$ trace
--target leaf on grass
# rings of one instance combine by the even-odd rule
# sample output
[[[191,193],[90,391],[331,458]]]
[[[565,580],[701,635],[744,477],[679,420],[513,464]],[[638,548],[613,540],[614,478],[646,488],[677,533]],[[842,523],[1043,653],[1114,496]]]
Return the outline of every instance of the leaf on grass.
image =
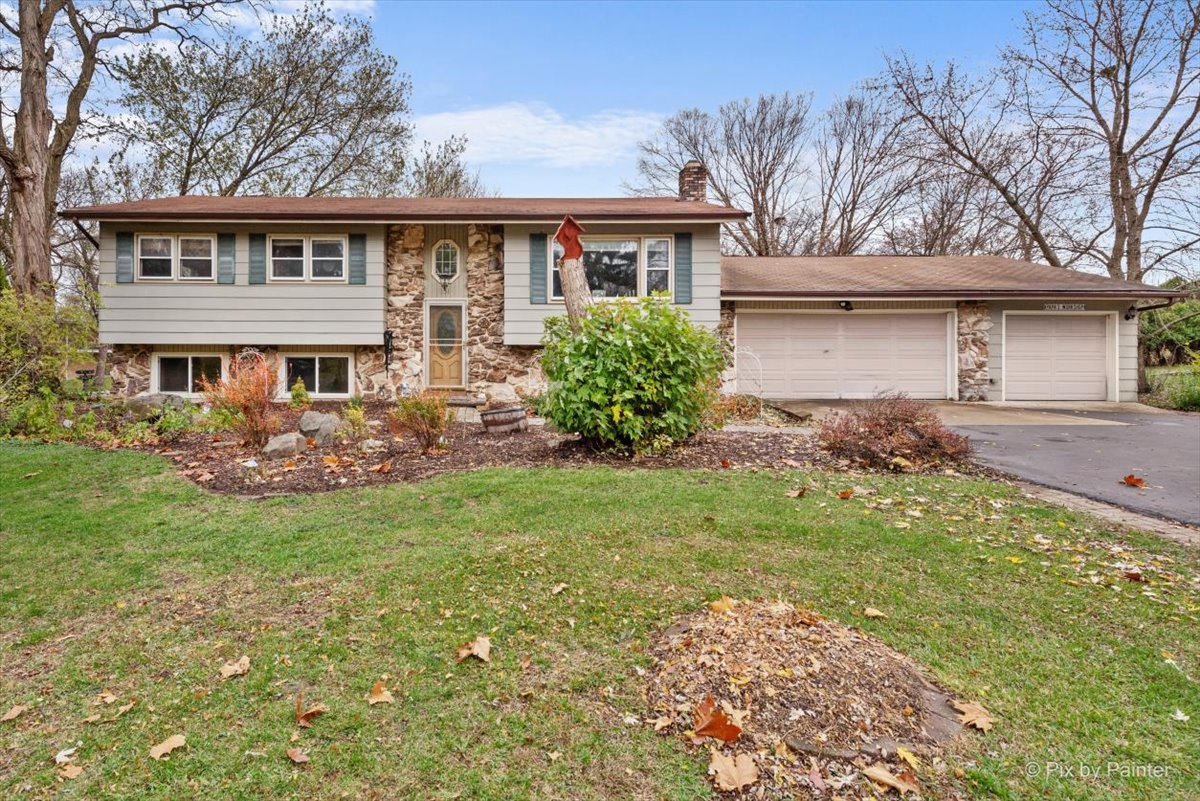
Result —
[[[295,764],[302,764],[310,762],[310,758],[306,752],[298,748],[289,748],[286,752],[287,757]]]
[[[916,769],[920,767],[920,760],[912,751],[900,745],[896,750],[896,755],[906,762],[911,768]]]
[[[65,779],[73,779],[79,776],[83,771],[83,767],[78,765],[68,764],[62,767],[59,772],[59,776]]]
[[[37,476],[41,474],[41,471],[32,471],[34,472],[27,473],[22,475],[22,479],[29,479]]]
[[[183,747],[186,743],[186,738],[182,735],[177,734],[152,747],[149,752],[150,757],[155,760],[161,760],[177,748]]]
[[[708,604],[711,610],[718,613],[723,613],[732,611],[736,605],[736,601],[726,595],[722,595],[719,599]]]
[[[723,711],[717,708],[713,698],[710,694],[694,711],[694,730],[696,735],[713,737],[726,742],[731,742],[737,739],[741,732],[741,728],[733,723]]]
[[[892,788],[902,795],[906,793],[920,794],[920,788],[914,783],[892,773],[882,764],[875,764],[863,770],[863,774],[873,782]]]
[[[1127,475],[1118,482],[1127,486],[1140,489],[1145,488],[1145,479],[1134,474]]]
[[[113,704],[117,699],[117,697],[109,691],[105,690],[98,695],[98,700],[106,704]]]
[[[490,662],[490,651],[491,645],[489,636],[478,635],[475,639],[460,646],[457,650],[457,661],[461,662],[469,657],[473,656],[484,662]]]
[[[715,749],[711,750],[712,755],[708,771],[714,775],[714,783],[719,790],[726,791],[736,791],[755,783],[758,778],[758,769],[750,754],[739,754],[734,757],[725,756]]]
[[[384,475],[389,474],[392,469],[392,461],[389,460],[367,468],[367,471]]]
[[[900,469],[907,469],[913,466],[912,462],[902,456],[896,456],[892,458],[890,463],[894,466]]]
[[[731,461],[727,459],[722,459],[720,462],[721,467],[724,469],[731,469],[732,465]]]
[[[987,732],[992,728],[993,722],[989,712],[981,705],[975,702],[965,702],[955,700],[952,705],[958,710],[960,722],[965,726],[970,726]]]
[[[220,674],[222,681],[237,676],[243,676],[247,674],[250,668],[250,660],[248,655],[243,655],[240,659],[225,663],[220,669]]]
[[[888,618],[887,614],[873,607],[866,607],[864,610],[864,615],[869,618]]]
[[[559,583],[554,586],[551,591],[551,595],[558,595],[566,589],[568,585],[565,583]]]
[[[328,711],[328,707],[323,704],[318,704],[305,710],[303,702],[303,694],[297,694],[295,704],[295,717],[297,725],[303,728],[311,728],[311,723],[312,719]]]
[[[842,500],[848,500],[852,498],[855,492],[853,488],[848,488],[837,492],[837,497]]]
[[[7,722],[15,719],[27,710],[28,707],[24,705],[14,705],[0,718],[0,722]]]
[[[369,705],[374,705],[380,703],[394,703],[394,697],[387,688],[385,680],[378,680],[372,687],[367,698]]]
[[[119,707],[116,715],[114,716],[113,720],[116,720],[129,711],[137,704],[137,698],[132,698],[129,703],[126,704]]]
[[[53,760],[56,765],[64,765],[70,762],[78,748],[77,746],[66,749],[63,749],[56,753]]]
[[[803,498],[808,490],[808,486],[802,486],[802,487],[786,492],[786,497],[793,498]]]
[[[102,717],[100,713],[96,713],[83,719],[82,723],[87,723],[89,724],[98,722]]]
[[[661,716],[654,721],[653,727],[655,732],[662,732],[672,724],[672,718],[665,716]]]

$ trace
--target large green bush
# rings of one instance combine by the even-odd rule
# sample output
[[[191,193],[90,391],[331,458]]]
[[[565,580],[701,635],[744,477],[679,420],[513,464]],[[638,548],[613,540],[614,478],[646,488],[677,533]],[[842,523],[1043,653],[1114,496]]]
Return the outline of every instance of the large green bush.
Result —
[[[561,430],[577,433],[586,441],[605,448],[631,448],[641,453],[688,437],[704,426],[705,414],[715,396],[726,356],[716,335],[692,323],[685,311],[661,297],[593,303],[578,333],[573,332],[566,317],[547,319],[542,366],[550,384],[547,393],[539,402],[539,411]]]
[[[58,305],[54,299],[37,296],[19,296],[10,290],[0,290],[0,420],[7,418],[14,410],[28,403],[43,404],[47,394],[58,398],[63,395],[64,370],[69,362],[83,357],[85,349],[91,346],[95,339],[94,321],[83,308]]]

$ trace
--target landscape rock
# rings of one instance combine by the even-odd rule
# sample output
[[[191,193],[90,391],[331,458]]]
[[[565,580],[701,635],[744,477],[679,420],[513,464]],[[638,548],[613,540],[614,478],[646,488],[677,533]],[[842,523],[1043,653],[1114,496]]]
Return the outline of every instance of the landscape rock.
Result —
[[[380,451],[386,447],[386,443],[377,439],[369,439],[362,441],[359,445],[359,449],[364,452]]]
[[[323,413],[311,410],[304,412],[299,421],[299,431],[301,435],[312,438],[320,446],[332,444],[335,440],[342,421],[336,413]]]
[[[303,434],[293,432],[273,436],[264,447],[262,453],[264,460],[272,460],[290,457],[302,453],[307,447],[307,439]]]
[[[158,418],[168,409],[182,410],[185,404],[184,399],[177,395],[162,393],[154,393],[126,398],[124,405],[127,412],[141,420],[150,420]]]
[[[493,408],[497,408],[501,406],[518,406],[522,405],[521,399],[514,387],[506,383],[489,384],[485,391],[485,396],[488,402]]]

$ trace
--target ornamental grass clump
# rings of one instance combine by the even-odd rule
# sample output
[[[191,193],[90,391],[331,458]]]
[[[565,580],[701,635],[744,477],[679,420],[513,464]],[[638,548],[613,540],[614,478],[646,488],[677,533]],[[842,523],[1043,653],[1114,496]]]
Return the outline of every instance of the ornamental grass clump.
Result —
[[[895,470],[921,469],[966,460],[971,452],[968,438],[948,429],[931,405],[912,399],[901,393],[895,393],[856,403],[846,412],[833,414],[821,421],[818,431],[818,442],[823,449],[835,456],[872,469]]]
[[[693,324],[685,311],[662,297],[593,303],[574,333],[566,316],[547,319],[542,366],[549,381],[549,390],[538,402],[539,412],[561,430],[579,434],[583,440],[596,447],[645,453],[684,440],[705,427],[725,363],[724,350],[714,333]]]
[[[389,426],[394,434],[405,434],[413,436],[425,451],[431,452],[443,446],[443,437],[454,418],[453,410],[449,409],[446,396],[440,393],[427,390],[416,395],[397,398],[395,407],[389,413]]]
[[[201,377],[200,386],[206,400],[218,414],[227,416],[232,430],[238,434],[246,444],[261,448],[280,428],[280,419],[272,410],[277,391],[278,371],[274,361],[263,357],[239,357],[230,363],[227,376],[215,382]]]

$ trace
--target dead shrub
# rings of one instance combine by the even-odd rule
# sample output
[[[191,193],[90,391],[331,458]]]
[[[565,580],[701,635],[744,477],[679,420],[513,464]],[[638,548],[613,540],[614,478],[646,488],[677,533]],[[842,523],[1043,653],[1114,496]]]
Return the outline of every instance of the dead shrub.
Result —
[[[416,395],[398,398],[394,409],[389,412],[389,427],[394,434],[407,434],[413,436],[426,451],[431,451],[441,446],[442,438],[454,418],[453,411],[448,408],[447,399],[443,394],[426,390]]]
[[[848,411],[834,414],[821,421],[817,436],[821,448],[833,455],[873,469],[922,469],[937,465],[964,461],[970,454],[969,438],[948,430],[932,407],[898,393],[884,395],[855,404]]]
[[[755,420],[761,415],[763,408],[762,398],[748,394],[720,394],[714,401],[710,407],[708,415],[714,426],[720,427],[731,421],[748,421]]]
[[[231,429],[241,436],[244,443],[257,447],[263,446],[280,427],[280,418],[272,412],[277,390],[277,366],[273,359],[262,357],[249,358],[244,356],[232,360],[226,377],[216,382],[201,378],[200,386],[206,400],[215,409],[229,414]]]

